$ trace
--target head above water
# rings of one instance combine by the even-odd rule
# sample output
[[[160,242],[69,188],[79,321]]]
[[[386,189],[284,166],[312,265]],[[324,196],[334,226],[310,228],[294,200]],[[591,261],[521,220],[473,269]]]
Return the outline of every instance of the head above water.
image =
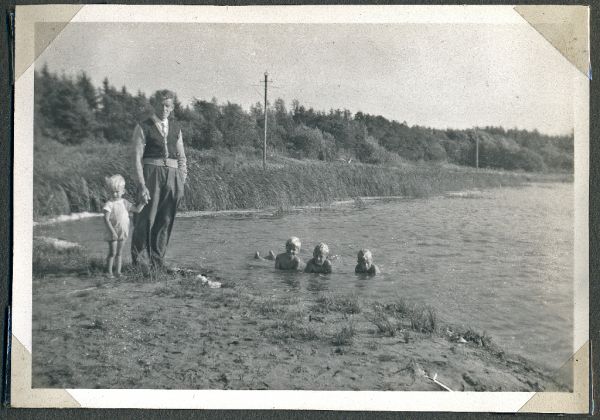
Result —
[[[322,242],[321,242],[314,248],[313,255],[313,262],[318,265],[322,265],[326,261],[329,254],[329,249],[328,245]]]
[[[155,93],[153,99],[151,100],[156,116],[161,120],[167,119],[170,115],[174,109],[175,93],[169,90],[160,90]]]
[[[295,254],[299,252],[301,248],[301,243],[299,238],[297,237],[290,237],[286,242],[285,246],[288,253]]]
[[[329,253],[329,249],[328,245],[322,242],[315,246],[313,253],[313,256],[321,255],[325,255],[326,257]]]
[[[370,263],[373,261],[373,257],[371,251],[368,249],[362,249],[357,253],[357,258],[358,262],[366,261]]]
[[[359,265],[355,268],[359,271],[356,272],[365,272],[369,270],[373,265],[373,254],[368,249],[364,248],[359,251],[357,257],[356,255],[356,260]]]

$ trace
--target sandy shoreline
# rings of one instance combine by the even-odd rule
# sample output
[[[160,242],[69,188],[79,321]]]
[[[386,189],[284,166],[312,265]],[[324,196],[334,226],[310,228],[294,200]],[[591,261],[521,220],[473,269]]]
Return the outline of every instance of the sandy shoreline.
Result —
[[[248,389],[361,390],[444,390],[430,378],[436,376],[439,381],[454,391],[520,391],[565,390],[569,388],[551,374],[519,357],[505,354],[501,349],[476,337],[465,339],[449,332],[451,327],[441,325],[432,333],[416,331],[406,324],[392,332],[378,328],[383,313],[390,322],[403,322],[387,309],[395,307],[393,302],[375,302],[359,300],[354,296],[326,295],[313,302],[302,301],[295,297],[277,301],[260,291],[224,281],[224,288],[212,289],[205,287],[193,276],[166,275],[160,280],[151,281],[133,277],[110,281],[99,274],[57,275],[33,278],[33,387],[85,388]]]

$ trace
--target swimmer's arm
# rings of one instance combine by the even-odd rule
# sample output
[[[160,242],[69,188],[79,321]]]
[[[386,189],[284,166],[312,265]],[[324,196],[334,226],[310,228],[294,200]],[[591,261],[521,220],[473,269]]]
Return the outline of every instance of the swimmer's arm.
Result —
[[[312,260],[311,260],[307,262],[305,267],[304,270],[305,273],[312,273],[313,271],[313,267]]]
[[[329,260],[325,260],[325,261],[323,264],[324,273],[331,273],[332,271],[332,265],[330,261]]]
[[[295,270],[299,271],[303,271],[305,268],[305,264],[299,257],[295,256],[292,262],[293,268]]]

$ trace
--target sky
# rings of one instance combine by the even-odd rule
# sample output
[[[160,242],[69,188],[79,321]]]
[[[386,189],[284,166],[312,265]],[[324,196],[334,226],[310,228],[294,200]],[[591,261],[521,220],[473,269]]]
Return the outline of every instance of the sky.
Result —
[[[569,134],[573,128],[573,97],[574,69],[568,61],[527,24],[425,24],[421,23],[375,24],[261,24],[158,23],[69,23],[36,62],[37,68],[46,63],[50,71],[72,75],[85,71],[98,88],[105,77],[117,88],[124,86],[134,94],[139,90],[150,96],[156,89],[173,89],[183,104],[190,104],[195,98],[209,100],[215,96],[220,103],[235,102],[246,108],[264,100],[264,72],[269,73],[269,102],[281,97],[289,107],[294,99],[315,110],[348,109],[354,113],[360,111],[415,125],[443,128],[466,128],[492,125],[541,131],[547,134]]]

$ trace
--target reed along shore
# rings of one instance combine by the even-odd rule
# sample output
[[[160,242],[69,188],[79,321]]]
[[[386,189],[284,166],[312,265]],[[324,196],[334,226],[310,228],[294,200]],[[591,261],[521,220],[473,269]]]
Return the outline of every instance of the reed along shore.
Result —
[[[336,161],[300,160],[277,156],[270,156],[264,169],[260,156],[250,153],[223,151],[200,151],[189,148],[187,152],[189,174],[184,201],[181,210],[204,210],[263,209],[267,208],[284,209],[294,206],[323,203],[360,197],[380,196],[424,197],[444,192],[518,185],[534,181],[571,181],[573,175],[500,171],[441,164],[417,163],[399,161],[382,165],[366,164],[354,161]],[[78,212],[99,212],[106,198],[104,178],[117,173],[123,175],[128,183],[126,197],[133,200],[135,196],[131,147],[118,144],[84,144],[75,149],[46,139],[35,144],[34,184],[34,219]]]

